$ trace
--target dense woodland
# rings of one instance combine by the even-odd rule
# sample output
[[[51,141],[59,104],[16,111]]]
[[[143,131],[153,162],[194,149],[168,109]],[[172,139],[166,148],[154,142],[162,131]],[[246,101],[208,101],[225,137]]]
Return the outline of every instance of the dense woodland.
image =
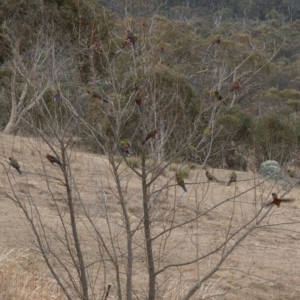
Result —
[[[255,160],[256,167],[265,159],[274,159],[282,163],[292,160],[300,139],[299,129],[300,91],[300,59],[299,54],[300,32],[300,4],[296,1],[177,1],[149,1],[145,2],[133,1],[125,5],[120,1],[73,1],[55,0],[39,1],[25,0],[20,2],[15,0],[0,3],[1,36],[0,49],[0,86],[1,129],[6,133],[31,134],[26,119],[41,125],[40,100],[52,111],[59,110],[62,115],[67,108],[52,100],[55,92],[60,87],[62,95],[70,100],[83,119],[94,127],[101,127],[109,135],[113,130],[107,117],[109,113],[116,114],[121,124],[119,138],[128,137],[133,130],[141,126],[134,102],[135,91],[141,90],[145,117],[149,121],[151,110],[165,110],[164,117],[153,126],[169,126],[176,119],[176,130],[169,138],[168,147],[172,147],[173,140],[197,132],[190,143],[195,146],[200,143],[204,129],[213,124],[215,135],[210,163],[216,167],[245,168],[250,154]],[[122,49],[128,27],[138,36],[135,52],[130,45]],[[87,150],[100,151],[83,131],[78,125],[76,135],[81,138]],[[108,105],[88,95],[87,90],[96,91],[110,100]],[[88,48],[95,42],[100,42],[100,47],[91,60]],[[237,78],[241,78],[241,88],[230,92],[230,87]],[[6,128],[13,114],[16,118],[12,127]],[[135,135],[141,140],[143,133],[136,131]],[[221,95],[221,102],[216,97],[215,90]],[[24,89],[28,78],[32,79],[31,83]],[[219,45],[213,41],[221,37]]]

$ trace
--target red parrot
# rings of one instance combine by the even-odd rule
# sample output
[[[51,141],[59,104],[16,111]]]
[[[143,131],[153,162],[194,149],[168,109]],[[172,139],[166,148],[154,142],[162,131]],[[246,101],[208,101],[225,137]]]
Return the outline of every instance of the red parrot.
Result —
[[[157,133],[157,131],[159,130],[155,129],[153,130],[147,134],[146,138],[142,141],[142,145],[144,145],[149,139],[154,137]]]
[[[20,167],[16,159],[15,159],[11,157],[9,159],[9,164],[17,170],[20,175],[22,174],[21,169],[20,171]]]
[[[131,43],[128,39],[126,39],[123,44],[121,48],[122,49],[132,44]]]
[[[95,52],[97,51],[99,47],[99,43],[96,42],[92,44],[89,48],[89,56],[92,58],[93,57]]]
[[[59,88],[56,92],[55,96],[54,94],[54,99],[52,100],[57,101],[61,99],[60,91]]]
[[[93,98],[97,98],[101,100],[106,103],[110,103],[109,102],[107,99],[103,98],[97,93],[93,91],[87,91]]]
[[[137,91],[135,97],[135,101],[137,105],[138,112],[141,113],[142,113],[143,110],[141,104],[142,106],[142,99],[140,91]]]
[[[49,161],[50,163],[51,161],[51,165],[52,164],[56,163],[57,164],[61,167],[62,167],[62,163],[55,157],[49,154],[47,154],[46,157]]]
[[[129,40],[132,45],[134,50],[136,50],[135,43],[138,39],[132,31],[131,31],[128,27],[126,31],[127,35],[127,40]]]
[[[240,80],[240,78],[237,78],[235,82],[231,85],[230,91],[235,91],[239,89],[241,85]]]
[[[291,202],[295,200],[293,199],[280,199],[278,198],[276,193],[272,193],[272,195],[273,201],[266,205],[269,206],[273,204],[277,206],[278,207],[280,207],[280,205],[282,201],[287,202]]]

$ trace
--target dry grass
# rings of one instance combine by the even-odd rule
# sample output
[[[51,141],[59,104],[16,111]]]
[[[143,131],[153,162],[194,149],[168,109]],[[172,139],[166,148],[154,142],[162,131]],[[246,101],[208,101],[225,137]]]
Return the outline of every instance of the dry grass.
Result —
[[[282,187],[269,182],[251,190],[248,188],[263,180],[257,174],[238,172],[238,182],[228,187],[223,183],[208,183],[204,172],[197,169],[189,170],[189,178],[185,180],[188,192],[183,194],[182,188],[175,185],[174,172],[168,170],[153,187],[153,192],[168,184],[169,188],[157,198],[151,200],[153,219],[153,236],[172,224],[178,224],[221,203],[224,199],[237,196],[207,213],[197,222],[190,223],[155,241],[154,248],[157,269],[166,265],[194,259],[212,250],[232,232],[250,219],[263,202],[270,201],[270,192],[275,191],[280,195],[284,192]],[[247,237],[221,268],[191,299],[300,299],[299,271],[300,267],[300,234],[299,227],[300,213],[299,190],[295,188],[287,196],[297,199],[294,203],[283,205],[278,209],[274,207],[263,224]],[[84,215],[82,201],[86,209],[107,239],[109,235],[106,216],[108,215],[114,240],[117,241],[117,250],[124,253],[126,242],[122,225],[122,213],[111,171],[108,162],[104,157],[72,150],[70,156],[74,178],[77,178],[78,198],[76,202],[76,208],[80,217],[78,225],[88,263],[99,258],[98,245],[90,234],[93,230]],[[18,160],[25,175],[20,177],[14,169],[7,170],[13,179],[12,184],[17,194],[34,202],[47,225],[52,228],[59,224],[57,210],[66,211],[63,187],[54,179],[49,179],[49,188],[42,174],[55,177],[60,177],[60,169],[49,164],[43,157],[50,150],[38,140],[1,135],[0,154],[0,162],[8,168],[7,157],[13,156]],[[34,239],[21,211],[10,201],[0,194],[0,210],[2,226],[0,228],[0,252],[9,253],[9,257],[18,261],[20,256],[29,253],[34,265],[44,265],[37,259]],[[219,260],[221,253],[219,252],[197,263],[178,268],[171,268],[157,277],[158,299],[180,300],[185,292]],[[142,215],[140,180],[122,163],[122,189],[125,194],[132,228],[138,225]],[[142,300],[145,295],[147,275],[147,268],[144,249],[139,245],[143,235],[142,231],[137,231],[134,237],[134,267],[133,272],[134,290]],[[20,286],[27,282],[31,282],[28,287],[32,286],[32,296],[44,287],[53,290],[52,297],[59,297],[52,279],[44,276],[46,273],[26,273],[23,267],[24,279],[19,275]],[[108,282],[113,282],[113,275],[110,271],[106,277],[97,274],[99,294],[103,292]],[[230,171],[222,170],[214,170],[214,176],[227,183]],[[99,263],[98,268],[89,270],[89,276],[96,276],[98,271],[111,266]],[[8,189],[8,184],[4,170],[0,169],[0,179],[4,188]],[[10,248],[22,251],[29,248],[29,252],[20,254],[16,251],[10,253]],[[116,299],[116,293],[113,285],[109,299]],[[120,264],[126,259],[120,255]],[[42,296],[38,299],[55,299]],[[19,267],[11,267],[17,272]],[[122,284],[126,280],[122,276]],[[4,299],[19,299],[13,297]]]
[[[65,299],[65,298],[55,280],[49,276],[49,272],[43,268],[45,270],[41,270],[41,263],[34,259],[29,251],[12,250],[0,256],[0,269],[1,279],[0,298],[4,300],[16,300],[20,299],[25,300],[41,300]]]

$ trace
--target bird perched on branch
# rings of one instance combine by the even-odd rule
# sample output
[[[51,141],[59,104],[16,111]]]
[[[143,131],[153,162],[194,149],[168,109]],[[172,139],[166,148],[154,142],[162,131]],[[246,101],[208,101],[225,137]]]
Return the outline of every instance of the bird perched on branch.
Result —
[[[236,182],[237,178],[237,174],[234,172],[233,171],[230,175],[229,182],[228,181],[227,186],[230,186],[232,182]]]
[[[218,101],[222,101],[224,99],[221,95],[218,89],[216,89],[213,93],[215,97]]]
[[[297,178],[296,175],[296,171],[295,171],[288,169],[287,171],[291,179],[292,178]]]
[[[183,174],[179,172],[176,173],[176,178],[177,184],[183,188],[184,192],[187,192],[187,190],[185,186],[185,183],[183,178]]]
[[[99,43],[96,42],[92,44],[89,48],[89,56],[92,58],[97,50],[99,49]]]
[[[205,129],[203,132],[203,137],[207,137],[210,136],[211,132],[211,127],[210,126],[206,128]]]
[[[203,131],[203,135],[201,140],[199,144],[199,145],[206,142],[209,138],[211,134],[211,126],[209,126]]]
[[[197,154],[196,148],[192,145],[190,143],[187,147],[188,153],[190,157],[194,158],[198,155]]]
[[[127,139],[122,139],[120,142],[120,146],[121,152],[126,154],[128,156],[132,155],[131,154],[131,144],[129,140]]]
[[[146,138],[142,141],[142,145],[144,145],[149,139],[154,137],[157,133],[157,131],[159,130],[155,129],[153,130],[147,134]]]
[[[106,99],[100,96],[101,95],[94,91],[87,91],[88,95],[89,94],[94,98],[100,99],[101,100],[106,103],[108,103],[110,102]]]
[[[110,107],[108,112],[107,115],[108,118],[112,125],[113,123],[113,125],[117,123],[116,117],[113,111],[113,108]]]
[[[11,157],[9,159],[9,164],[18,171],[19,174],[22,175],[22,173],[20,169],[20,167],[16,159],[15,159]]]
[[[126,31],[127,35],[127,40],[130,41],[131,45],[132,44],[134,51],[136,50],[135,44],[138,39],[134,33],[133,33],[128,27]]]
[[[52,165],[53,164],[55,163],[61,167],[62,167],[62,163],[55,157],[49,154],[47,154],[46,157],[49,161],[49,163],[50,161]]]
[[[149,22],[148,21],[145,17],[141,17],[140,21],[142,26],[145,30],[148,30],[149,28]]]
[[[139,91],[137,91],[135,97],[135,101],[137,105],[138,112],[141,113],[142,113],[143,110],[142,105],[142,101],[141,92]]]
[[[235,91],[239,89],[241,85],[240,80],[240,78],[237,78],[235,82],[234,81],[230,88],[230,91]]]
[[[129,39],[126,39],[123,44],[121,48],[122,49],[123,49],[128,46],[132,44],[131,43]]]
[[[267,206],[273,205],[273,204],[277,206],[278,207],[280,207],[281,202],[291,202],[295,200],[293,199],[279,199],[276,193],[272,193],[272,195],[273,201],[267,204]]]
[[[54,96],[53,100],[56,101],[60,100],[61,98],[60,91],[59,88],[56,92],[56,94]]]
[[[206,176],[209,181],[214,181],[219,182],[219,181],[213,174],[208,171],[206,171]]]

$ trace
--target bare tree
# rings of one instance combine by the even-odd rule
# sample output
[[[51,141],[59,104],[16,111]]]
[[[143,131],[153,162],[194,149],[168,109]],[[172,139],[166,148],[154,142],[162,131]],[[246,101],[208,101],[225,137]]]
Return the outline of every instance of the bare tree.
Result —
[[[269,215],[274,206],[264,207],[274,188],[256,174],[250,178],[241,178],[248,183],[246,188],[238,190],[238,182],[229,187],[225,186],[228,174],[214,182],[205,177],[204,167],[210,157],[214,156],[219,149],[212,148],[222,129],[216,126],[222,102],[211,101],[205,106],[190,105],[195,94],[184,75],[174,71],[168,64],[172,57],[166,58],[158,37],[163,34],[156,25],[160,18],[151,18],[146,26],[138,27],[140,34],[134,49],[131,40],[124,35],[125,45],[119,44],[120,39],[116,39],[118,32],[111,32],[111,45],[100,45],[90,57],[89,87],[74,84],[77,77],[75,61],[59,60],[52,50],[44,58],[40,47],[32,68],[26,68],[16,53],[12,71],[12,95],[16,94],[17,87],[14,81],[20,75],[24,81],[24,87],[18,101],[13,97],[16,107],[30,95],[30,103],[19,118],[14,112],[8,131],[13,130],[20,120],[30,128],[35,138],[26,140],[26,148],[33,153],[34,157],[24,159],[24,176],[19,178],[2,163],[7,179],[0,187],[0,192],[11,200],[22,210],[35,236],[36,244],[49,269],[68,299],[92,299],[107,298],[106,285],[113,284],[110,293],[120,299],[144,298],[151,300],[168,297],[168,286],[177,282],[181,289],[185,287],[180,299],[191,299],[214,275],[252,232],[260,227]],[[29,186],[21,192],[15,187],[29,180],[36,175],[44,195],[42,200],[48,201],[54,212],[50,220],[41,207],[39,195]],[[59,85],[66,77],[69,82],[64,88],[60,101],[53,106],[43,95],[50,86]],[[76,140],[90,141],[96,154],[76,152],[74,145]],[[225,66],[217,75],[211,90],[238,70],[240,65],[229,74],[225,74]],[[103,68],[107,77],[103,80],[103,74],[98,74],[94,62],[100,55],[104,62]],[[81,91],[91,87],[99,94],[92,97]],[[51,62],[55,76],[47,74],[43,68]],[[48,153],[59,161],[56,165],[44,157]],[[92,102],[90,111],[85,106],[87,97]],[[36,115],[26,114],[34,105],[36,109]],[[181,51],[175,61],[179,64],[184,56]],[[201,74],[203,82],[211,81],[211,77]],[[114,56],[110,55],[111,46],[117,49]],[[192,159],[189,146],[195,147]],[[221,194],[213,194],[217,185]],[[135,24],[129,23],[124,26],[130,28]],[[71,73],[64,72],[67,68],[72,69]],[[189,274],[188,279],[184,278],[185,271]],[[246,59],[241,62],[241,66],[246,63]]]

